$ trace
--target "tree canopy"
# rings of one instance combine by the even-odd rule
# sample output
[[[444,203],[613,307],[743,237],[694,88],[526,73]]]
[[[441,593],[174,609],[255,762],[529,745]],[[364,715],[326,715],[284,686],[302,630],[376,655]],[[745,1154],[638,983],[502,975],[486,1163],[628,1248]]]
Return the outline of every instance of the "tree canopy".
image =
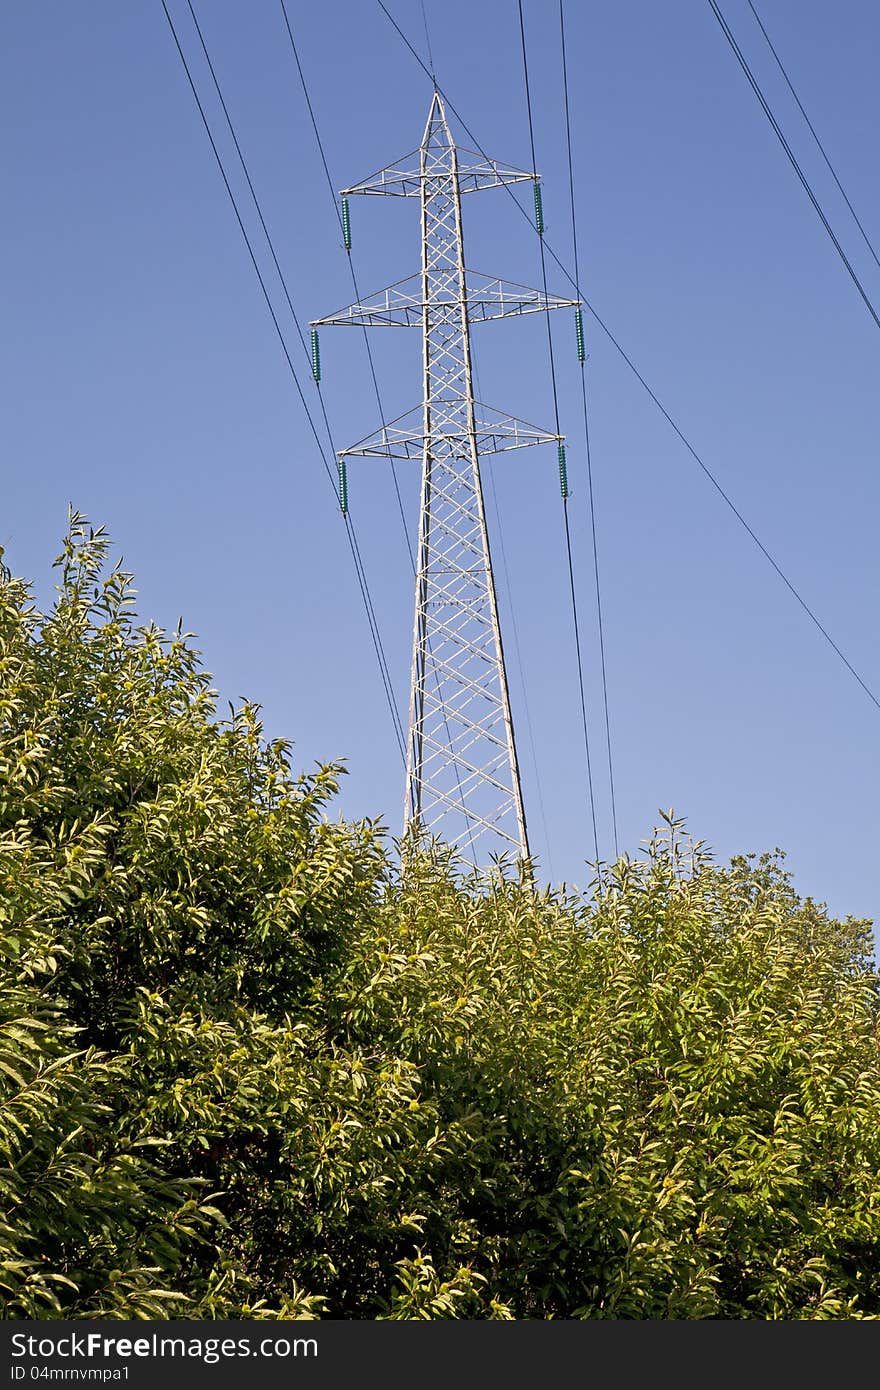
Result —
[[[589,893],[547,888],[511,864],[477,876],[437,843],[405,846],[404,871],[380,824],[331,819],[340,766],[297,775],[289,743],[264,737],[257,706],[245,704],[223,717],[189,637],[137,623],[131,577],[109,564],[109,539],[74,515],[59,564],[57,600],[43,615],[24,581],[0,574],[0,1297],[6,1317],[622,1318],[859,1318],[880,1316],[880,1077],[878,989],[867,922],[832,920],[822,906],[797,896],[778,854],[720,864],[669,815],[642,855],[599,867]]]

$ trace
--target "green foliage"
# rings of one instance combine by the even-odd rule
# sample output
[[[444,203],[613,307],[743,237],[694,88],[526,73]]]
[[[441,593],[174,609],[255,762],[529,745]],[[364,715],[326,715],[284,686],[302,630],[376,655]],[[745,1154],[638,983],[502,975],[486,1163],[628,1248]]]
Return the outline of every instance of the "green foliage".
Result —
[[[303,1011],[312,979],[329,966],[373,895],[384,866],[373,827],[327,823],[322,813],[337,784],[338,768],[294,778],[284,742],[264,742],[256,709],[247,705],[218,722],[208,681],[185,637],[135,625],[130,578],[119,569],[106,573],[107,539],[74,516],[62,556],[57,602],[46,618],[36,613],[25,585],[4,573],[0,594],[0,1015],[0,1177],[4,1226],[0,1267],[7,1310],[16,1315],[162,1316],[198,1310],[222,1317],[266,1303],[233,1255],[243,1237],[229,1225],[235,1206],[213,1204],[215,1181],[230,1175],[246,1192],[249,1212],[264,1150],[275,1161],[287,1110],[302,1112],[319,1073],[302,1060],[300,1035],[305,1029],[326,1070],[315,1026],[288,1020],[291,1007]],[[279,1311],[303,1304],[293,1277],[271,1293]]]
[[[326,815],[341,768],[295,775],[286,742],[264,739],[256,707],[245,705],[219,720],[208,679],[185,635],[136,625],[130,577],[107,567],[108,540],[75,516],[59,563],[59,593],[51,614],[38,614],[25,584],[0,574],[0,1297],[6,1317],[727,1318],[856,1318],[880,1316],[880,1072],[877,986],[866,923],[832,921],[820,906],[797,898],[777,856],[718,867],[670,815],[641,858],[606,867],[590,896],[544,890],[508,869],[469,878],[442,846],[408,846],[401,874],[376,824],[331,822]]]
[[[340,1020],[348,1044],[378,1034],[419,1065],[422,1102],[438,1106],[443,1131],[457,1141],[442,1182],[423,1209],[426,1243],[439,1269],[450,1268],[468,1231],[472,1267],[516,1317],[850,1317],[880,1312],[880,1078],[876,979],[870,969],[866,924],[832,922],[813,903],[799,901],[774,858],[717,869],[699,846],[683,845],[680,825],[671,820],[640,864],[625,859],[609,871],[592,904],[501,880],[482,892],[465,890],[428,861],[385,898],[385,926],[352,951]]]

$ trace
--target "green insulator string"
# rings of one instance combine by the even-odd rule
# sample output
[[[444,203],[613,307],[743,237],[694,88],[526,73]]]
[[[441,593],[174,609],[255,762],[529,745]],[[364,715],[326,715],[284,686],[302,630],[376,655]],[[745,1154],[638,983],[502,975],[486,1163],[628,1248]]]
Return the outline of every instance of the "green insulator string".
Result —
[[[582,365],[585,361],[585,343],[583,322],[582,309],[579,304],[575,311],[575,322],[578,360]]]
[[[341,217],[344,245],[347,252],[350,252],[352,245],[349,206],[348,199],[344,194],[341,198]]]
[[[339,491],[340,509],[343,515],[347,515],[348,511],[347,470],[345,457],[339,457],[337,460],[337,465],[339,477]]]
[[[539,235],[543,235],[544,231],[544,224],[541,183],[536,179],[533,186],[534,196],[535,220],[536,229]]]
[[[569,491],[567,474],[566,451],[565,446],[561,441],[558,445],[558,459],[560,486],[561,494],[564,501],[570,496]]]
[[[320,349],[317,329],[311,328],[311,360],[313,377],[316,383],[320,383],[321,377]]]

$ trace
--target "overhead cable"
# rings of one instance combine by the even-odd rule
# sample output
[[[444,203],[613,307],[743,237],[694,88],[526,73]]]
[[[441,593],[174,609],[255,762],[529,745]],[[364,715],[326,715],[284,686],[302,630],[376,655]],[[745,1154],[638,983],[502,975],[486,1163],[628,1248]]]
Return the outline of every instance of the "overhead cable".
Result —
[[[274,307],[209,123],[166,0],[162,0],[163,10],[225,187],[293,381],[303,407],[325,471],[338,502],[339,492],[315,423],[302,388]],[[346,533],[354,564],[358,584],[364,606],[397,744],[402,758],[405,762],[404,742],[382,641],[351,517],[345,515]],[[244,161],[236,140],[239,157]]]
[[[716,0],[707,0],[759,103],[784,150],[799,180],[837,253],[853,282],[876,326],[880,329],[880,316],[829,222],[800,164],[775,117],[763,92],[718,5]]]
[[[831,175],[857,227],[876,265],[880,268],[880,259],[842,184],[840,179],[794,87],[787,71],[764,25],[752,0],[748,0],[749,6],[794,100],[795,101]]]
[[[304,70],[294,36],[285,0],[279,0],[290,47],[308,111],[334,212],[341,232],[356,302],[360,302],[361,295],[351,248],[351,237],[347,236],[342,213],[340,208]],[[393,457],[388,459],[400,519],[412,573],[416,574],[415,557],[406,520],[396,463]],[[363,325],[362,331],[380,422],[386,418],[368,329]],[[435,668],[434,676],[444,724],[451,745],[452,737],[438,673]],[[463,815],[470,821],[457,763],[454,773]],[[475,868],[477,864],[475,848],[472,843],[471,849]]]
[[[577,667],[581,718],[583,733],[587,779],[587,786],[596,862],[598,867],[600,857],[584,679],[582,648],[573,561],[568,505],[569,498],[567,485],[563,483],[562,492],[564,527]],[[556,435],[561,438],[557,383],[549,301],[540,198],[535,199],[536,223],[539,239],[542,286],[545,300],[549,363],[554,409]],[[517,0],[532,171],[536,174],[536,157],[525,29],[522,0]],[[560,454],[561,466],[564,455]]]
[[[592,545],[603,701],[613,838],[615,856],[619,856],[618,833],[610,719],[604,626],[599,564],[587,393],[585,353],[580,342],[581,391],[588,493],[588,507]],[[575,281],[580,281],[575,195],[564,8],[564,0],[560,0],[559,10],[562,69],[574,272]]]
[[[589,310],[598,325],[712,485],[825,640],[874,705],[880,710],[880,700],[851,663],[754,531],[645,378],[579,285],[577,278],[566,266],[545,236],[543,240],[546,251]],[[379,6],[409,51],[429,78],[431,74],[418,53],[382,0],[376,0]],[[447,105],[482,156],[488,158],[476,136],[446,93],[439,89]],[[510,186],[504,183],[504,188],[523,217],[534,230],[535,224],[530,214],[521,204]]]

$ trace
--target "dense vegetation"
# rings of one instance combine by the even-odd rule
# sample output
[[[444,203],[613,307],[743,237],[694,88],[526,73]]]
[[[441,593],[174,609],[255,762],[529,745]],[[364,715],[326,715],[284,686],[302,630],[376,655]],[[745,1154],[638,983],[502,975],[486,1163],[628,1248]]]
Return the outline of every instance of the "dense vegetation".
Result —
[[[823,909],[796,896],[776,857],[718,865],[670,818],[642,858],[607,867],[591,898],[543,890],[512,872],[471,879],[439,846],[414,854],[402,879],[377,826],[328,819],[338,768],[295,777],[287,744],[264,739],[256,709],[247,705],[218,720],[208,680],[185,637],[136,625],[129,577],[107,569],[107,539],[73,518],[52,613],[39,615],[25,583],[0,575],[0,1292],[6,1317],[850,1318],[880,1315],[880,1073],[877,990],[866,923],[831,921]]]

